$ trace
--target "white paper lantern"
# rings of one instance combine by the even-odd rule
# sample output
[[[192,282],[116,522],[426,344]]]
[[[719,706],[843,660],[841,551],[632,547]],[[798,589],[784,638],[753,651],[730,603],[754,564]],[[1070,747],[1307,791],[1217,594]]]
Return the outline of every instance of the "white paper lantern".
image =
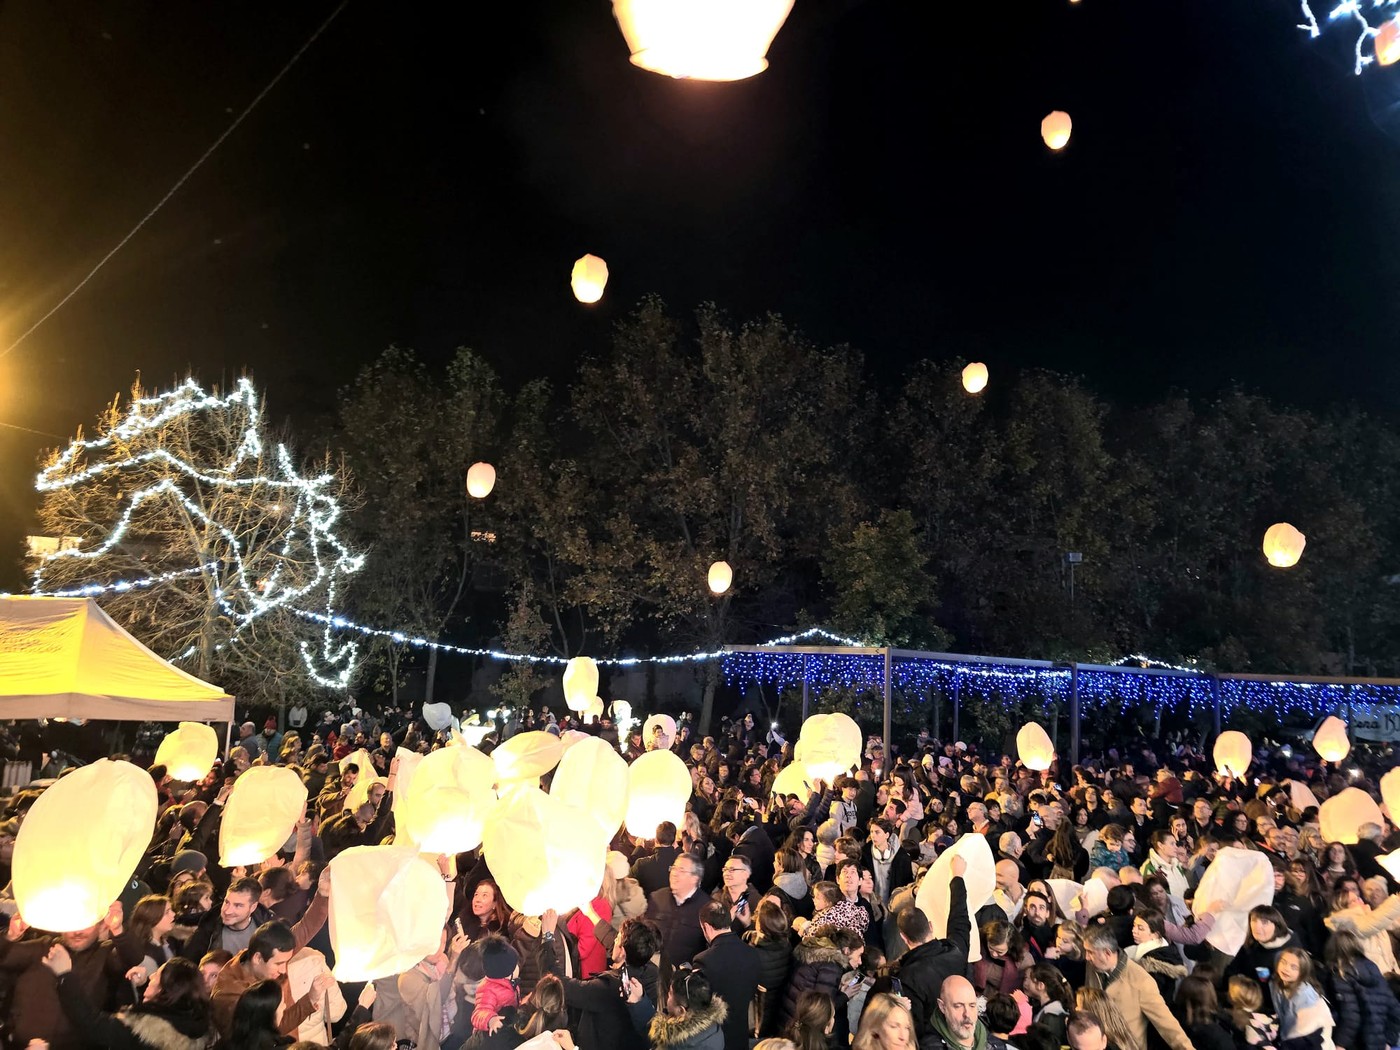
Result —
[[[586,304],[593,304],[601,299],[609,276],[606,262],[601,258],[591,254],[586,254],[575,261],[571,275],[571,286],[577,301]]]
[[[632,721],[632,705],[626,701],[619,700],[611,702],[610,711],[614,722]]]
[[[1300,559],[1306,544],[1306,537],[1290,523],[1283,522],[1272,525],[1266,532],[1262,547],[1270,566],[1286,568],[1296,565]]]
[[[1373,823],[1385,828],[1385,818],[1378,803],[1366,792],[1358,788],[1350,787],[1324,801],[1320,808],[1320,830],[1324,841],[1355,845],[1359,840],[1358,829],[1364,824]]]
[[[471,465],[467,475],[467,491],[470,496],[477,499],[484,499],[493,490],[496,480],[496,470],[491,464],[484,462],[478,462]]]
[[[1273,868],[1268,856],[1261,852],[1233,847],[1221,848],[1203,875],[1193,897],[1192,909],[1198,919],[1205,915],[1212,904],[1219,902],[1225,906],[1217,915],[1212,929],[1206,941],[1228,956],[1235,956],[1242,948],[1248,928],[1248,914],[1252,908],[1273,903],[1274,883]]]
[[[810,778],[805,767],[802,763],[795,761],[781,769],[774,781],[771,790],[772,794],[791,795],[797,795],[805,801],[811,795]]]
[[[130,763],[102,759],[62,777],[38,797],[20,826],[13,851],[12,874],[14,897],[21,917],[32,926],[55,933],[86,929],[100,922],[113,902],[121,895],[152,839],[157,808],[156,787],[147,772]]]
[[[598,691],[599,681],[599,672],[597,664],[591,657],[576,657],[568,660],[563,676],[563,690],[567,707],[576,712],[585,712],[592,703]]]
[[[863,739],[859,726],[848,716],[842,713],[812,715],[804,723],[801,729],[795,757],[800,757],[810,777],[830,784],[840,775],[847,772],[860,761]]]
[[[398,747],[396,753],[397,769],[392,807],[396,817],[401,812],[405,800],[411,792],[418,767],[425,756],[402,747]]]
[[[1042,139],[1051,150],[1057,151],[1063,148],[1069,141],[1072,129],[1072,120],[1067,112],[1059,111],[1053,111],[1044,118],[1041,125]]]
[[[437,953],[443,928],[452,907],[447,887],[435,865],[419,855],[413,848],[398,846],[358,846],[343,851],[330,863],[329,933],[335,956],[334,976],[341,982],[367,981],[408,971],[423,959]]]
[[[396,831],[427,853],[457,853],[476,848],[481,843],[485,825],[497,805],[494,787],[498,773],[493,760],[471,746],[451,745],[431,753],[419,762],[410,790],[396,819]]]
[[[514,736],[493,750],[491,757],[497,770],[498,794],[515,786],[532,783],[537,784],[539,778],[555,768],[563,754],[563,744],[559,737],[543,731],[527,731]]]
[[[967,907],[971,930],[968,962],[981,960],[980,943],[976,911],[992,901],[995,888],[995,861],[985,835],[967,832],[939,857],[916,891],[915,905],[928,917],[935,938],[946,938],[951,900],[951,862],[954,857],[962,857],[968,866],[963,878],[967,894]]]
[[[601,697],[595,697],[586,710],[582,712],[583,716],[586,721],[590,720],[594,721],[601,720],[604,712],[605,706]]]
[[[164,765],[171,779],[179,782],[192,783],[202,780],[210,771],[219,754],[220,746],[218,735],[212,727],[203,723],[191,722],[180,722],[178,728],[164,737],[156,753],[154,764]]]
[[[1290,806],[1300,813],[1311,807],[1320,807],[1320,802],[1308,786],[1298,781],[1289,781],[1289,788]]]
[[[1055,759],[1055,747],[1045,729],[1037,723],[1027,722],[1018,732],[1016,740],[1020,760],[1026,768],[1038,771],[1049,770]]]
[[[349,754],[339,761],[338,766],[339,771],[343,774],[350,765],[356,765],[360,777],[373,777],[377,774],[372,760],[366,749],[360,748]]]
[[[1377,860],[1383,869],[1393,878],[1400,882],[1400,850],[1398,850],[1378,857]]]
[[[1315,750],[1324,761],[1336,763],[1345,760],[1351,749],[1346,722],[1333,715],[1325,718],[1314,734],[1312,742]]]
[[[307,800],[307,788],[295,771],[285,767],[253,766],[238,777],[226,803],[220,827],[220,864],[224,867],[247,866],[261,862],[275,855],[291,835],[297,822],[303,817]]]
[[[1048,885],[1062,914],[1072,921],[1080,909],[1084,910],[1090,919],[1107,911],[1107,899],[1108,887],[1101,881],[1095,878],[1091,878],[1083,884],[1071,880],[1061,879],[1047,879]]]
[[[613,11],[630,50],[632,63],[640,68],[671,77],[716,81],[734,81],[755,75],[767,68],[766,51],[793,7],[794,0],[613,0]]]
[[[1215,743],[1213,751],[1213,757],[1218,773],[1223,776],[1230,776],[1237,779],[1245,775],[1252,761],[1252,745],[1249,739],[1244,733],[1237,731],[1227,731],[1220,734]]]
[[[535,787],[520,787],[503,798],[487,826],[482,850],[506,902],[524,915],[538,915],[549,908],[563,913],[593,900],[601,887],[608,845],[596,821],[578,807],[546,794]]]
[[[617,751],[600,738],[586,737],[565,752],[556,769],[550,788],[551,795],[580,808],[596,821],[604,838],[610,840],[626,817],[630,780],[629,766]]]
[[[675,741],[677,726],[675,720],[668,715],[660,714],[654,714],[646,719],[643,725],[643,745],[649,748],[653,746],[654,734],[656,730],[660,729],[660,736],[656,743],[656,747],[662,750],[668,749]]]
[[[657,750],[641,755],[629,766],[629,790],[625,821],[628,832],[634,836],[649,839],[653,838],[660,823],[670,821],[679,827],[684,819],[686,805],[693,790],[693,784],[688,770],[683,761],[672,752]]]
[[[1379,785],[1383,802],[1392,822],[1400,825],[1400,767],[1396,767],[1383,775]]]
[[[973,394],[980,393],[987,386],[989,378],[988,366],[981,362],[968,363],[962,371],[962,384],[966,392]]]
[[[426,724],[435,732],[440,732],[449,728],[453,722],[453,714],[451,706],[447,703],[435,703],[422,705],[422,716]]]
[[[707,580],[709,588],[714,595],[721,595],[728,591],[732,583],[733,573],[729,563],[721,560],[711,564],[708,571]]]

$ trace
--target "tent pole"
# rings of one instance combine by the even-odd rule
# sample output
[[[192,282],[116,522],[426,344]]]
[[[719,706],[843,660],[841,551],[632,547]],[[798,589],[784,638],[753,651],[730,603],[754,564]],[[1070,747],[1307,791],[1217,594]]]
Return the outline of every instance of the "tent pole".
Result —
[[[231,715],[230,721],[227,723],[224,756],[226,760],[228,758],[232,748],[232,738],[234,726],[234,721]]]

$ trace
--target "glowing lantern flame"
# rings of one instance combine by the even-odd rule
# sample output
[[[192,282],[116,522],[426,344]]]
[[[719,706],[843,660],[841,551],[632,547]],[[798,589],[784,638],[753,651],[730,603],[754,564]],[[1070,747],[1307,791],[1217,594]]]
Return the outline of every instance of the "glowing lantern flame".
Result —
[[[631,62],[642,69],[673,77],[717,81],[732,81],[754,76],[767,68],[766,51],[793,7],[794,0],[613,0],[614,13],[631,53]]]
[[[987,386],[989,375],[987,366],[980,362],[974,362],[967,365],[962,372],[962,384],[967,393],[978,394]]]
[[[1069,114],[1062,111],[1053,111],[1044,118],[1041,125],[1041,134],[1046,146],[1055,151],[1062,149],[1069,141],[1072,128],[1072,122]]]
[[[1281,522],[1273,525],[1266,531],[1263,543],[1263,551],[1270,565],[1285,568],[1295,566],[1300,559],[1306,543],[1305,535],[1288,523]]]
[[[587,903],[597,894],[603,878],[608,843],[597,822],[581,808],[541,792],[537,787],[522,787],[504,798],[485,829],[483,852],[508,905],[526,915],[538,915],[548,908],[564,912]]]
[[[713,594],[721,595],[728,591],[732,583],[733,575],[730,565],[724,560],[713,562],[708,571],[708,585]]]
[[[1325,761],[1334,763],[1344,761],[1351,749],[1346,723],[1336,716],[1328,716],[1315,732],[1312,743],[1319,756]]]
[[[257,864],[275,855],[291,834],[298,820],[304,815],[307,797],[307,788],[295,771],[285,767],[253,766],[238,777],[228,798],[220,826],[220,864],[225,867]],[[367,763],[362,768],[361,779],[368,779],[373,767]]]
[[[1252,761],[1252,744],[1246,735],[1238,731],[1226,731],[1219,736],[1214,746],[1213,756],[1217,771],[1223,776],[1238,778],[1244,775]]]
[[[563,676],[563,690],[567,706],[573,711],[582,713],[588,710],[597,694],[599,682],[599,673],[597,663],[590,657],[576,657],[568,660]]]
[[[164,737],[156,753],[155,765],[164,765],[171,779],[180,782],[193,783],[202,780],[209,772],[218,756],[219,748],[218,735],[212,727],[203,723],[181,722],[178,728]]]
[[[1016,739],[1019,756],[1023,765],[1032,770],[1041,771],[1049,769],[1055,760],[1055,748],[1045,729],[1041,725],[1031,722],[1024,725],[1018,732]]]
[[[794,761],[802,763],[811,779],[821,780],[828,785],[859,762],[863,738],[858,724],[848,716],[842,713],[812,715],[803,723],[794,752]]]
[[[596,303],[601,299],[608,279],[608,268],[605,260],[590,254],[586,254],[575,262],[571,277],[571,284],[574,295],[580,303],[591,304]]]
[[[1324,801],[1319,812],[1320,831],[1325,841],[1354,845],[1359,841],[1359,829],[1363,824],[1373,823],[1385,828],[1385,818],[1378,803],[1365,791],[1354,787],[1348,788]]]
[[[1380,26],[1374,39],[1374,51],[1378,63],[1383,66],[1391,65],[1400,60],[1400,18],[1393,18]]]
[[[476,462],[469,468],[467,476],[467,493],[474,498],[482,499],[489,495],[493,489],[496,481],[496,470],[491,464],[483,462]]]

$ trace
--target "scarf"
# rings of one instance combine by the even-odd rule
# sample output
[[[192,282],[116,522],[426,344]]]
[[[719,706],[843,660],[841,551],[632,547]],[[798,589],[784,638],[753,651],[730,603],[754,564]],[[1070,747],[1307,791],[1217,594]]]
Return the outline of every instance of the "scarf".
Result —
[[[930,1019],[930,1026],[939,1036],[947,1046],[954,1047],[964,1046],[953,1035],[941,1011],[935,1008],[931,1013]],[[988,1040],[987,1029],[984,1023],[979,1019],[975,1028],[971,1050],[986,1050]]]
[[[890,896],[890,870],[896,850],[891,843],[883,852],[872,847],[871,851],[874,887],[878,896],[883,903],[888,904]]]

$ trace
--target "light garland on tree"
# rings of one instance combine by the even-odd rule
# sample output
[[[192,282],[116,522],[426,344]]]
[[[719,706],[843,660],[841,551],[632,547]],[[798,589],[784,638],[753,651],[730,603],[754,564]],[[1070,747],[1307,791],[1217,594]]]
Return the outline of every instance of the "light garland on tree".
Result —
[[[1400,0],[1370,0],[1369,4],[1361,0],[1340,0],[1324,15],[1327,23],[1346,21],[1350,23],[1357,34],[1355,42],[1355,73],[1359,75],[1375,62],[1374,41],[1385,23],[1395,18],[1400,11]],[[1314,0],[1300,0],[1304,21],[1297,26],[1314,38],[1322,36],[1323,24],[1313,6]]]
[[[205,392],[190,378],[173,391],[131,401],[124,419],[105,436],[92,440],[75,440],[35,481],[40,493],[73,488],[109,475],[154,465],[174,474],[121,497],[125,503],[120,517],[102,542],[91,549],[71,548],[43,555],[33,574],[32,592],[88,596],[151,587],[195,574],[210,577],[215,601],[234,625],[230,638],[215,649],[237,642],[243,631],[275,609],[303,613],[296,604],[323,590],[327,617],[334,617],[338,579],[361,569],[365,557],[352,551],[334,534],[342,511],[328,487],[336,480],[332,473],[303,478],[284,444],[273,447],[274,475],[239,476],[238,471],[263,457],[261,401],[252,383],[245,376],[227,398]],[[217,533],[229,550],[228,562],[209,562],[137,580],[87,584],[55,591],[44,591],[45,572],[60,560],[96,561],[114,550],[138,521],[138,511],[151,500],[174,500],[194,520]],[[272,568],[261,575],[249,571],[244,544],[232,529],[215,519],[180,487],[180,478],[194,485],[217,489],[248,489],[258,485],[278,494],[273,510],[287,522]],[[162,446],[124,455],[119,451],[143,440],[158,439],[162,428],[199,414],[239,411],[247,417],[240,442],[228,463],[212,470],[201,469]],[[319,648],[302,641],[299,649],[309,677],[326,687],[346,688],[353,675],[359,647],[353,642],[337,643],[329,626],[324,628]],[[294,551],[313,568],[305,581],[289,580]],[[115,451],[118,458],[88,460]]]

